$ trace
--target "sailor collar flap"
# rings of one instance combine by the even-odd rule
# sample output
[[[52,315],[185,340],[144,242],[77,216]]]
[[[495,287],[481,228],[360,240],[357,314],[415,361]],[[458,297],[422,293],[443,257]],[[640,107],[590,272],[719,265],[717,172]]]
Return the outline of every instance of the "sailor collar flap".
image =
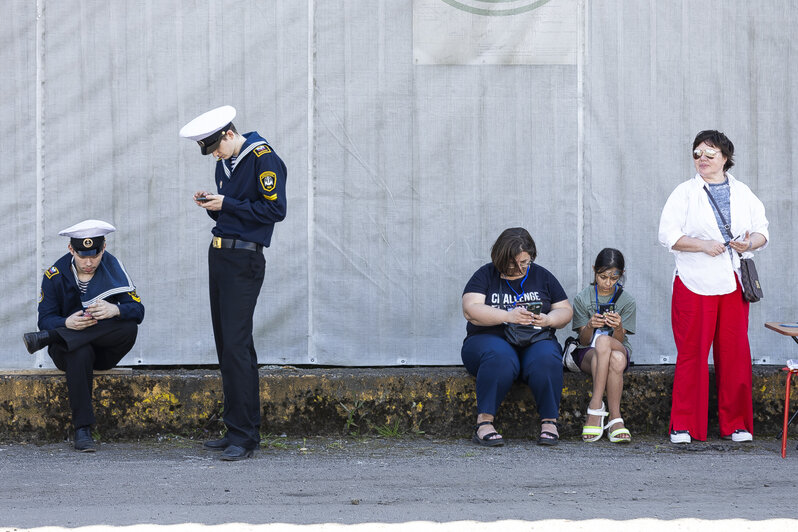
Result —
[[[232,168],[228,168],[228,165],[224,164],[222,165],[224,169],[225,174],[228,179],[231,177],[231,174],[242,160],[251,152],[256,148],[263,145],[267,145],[266,141],[259,141],[253,143],[249,145],[240,152],[235,161],[232,165]]]

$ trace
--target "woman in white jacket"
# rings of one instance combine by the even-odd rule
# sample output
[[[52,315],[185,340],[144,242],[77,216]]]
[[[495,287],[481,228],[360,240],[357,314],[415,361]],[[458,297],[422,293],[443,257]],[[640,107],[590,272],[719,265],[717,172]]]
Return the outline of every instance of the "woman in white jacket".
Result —
[[[713,130],[699,132],[693,143],[693,156],[697,173],[693,178],[678,185],[664,205],[659,226],[659,242],[674,254],[676,266],[674,276],[671,315],[674,338],[678,353],[674,380],[670,428],[671,443],[690,443],[692,438],[706,441],[708,409],[708,353],[712,345],[718,396],[718,413],[721,437],[736,441],[752,441],[753,426],[751,361],[748,331],[749,304],[743,297],[739,279],[740,271],[739,253],[746,258],[767,244],[769,237],[764,205],[750,189],[727,172],[733,165],[734,145],[723,133]],[[730,239],[723,220],[730,224]],[[712,204],[710,193],[718,208]]]

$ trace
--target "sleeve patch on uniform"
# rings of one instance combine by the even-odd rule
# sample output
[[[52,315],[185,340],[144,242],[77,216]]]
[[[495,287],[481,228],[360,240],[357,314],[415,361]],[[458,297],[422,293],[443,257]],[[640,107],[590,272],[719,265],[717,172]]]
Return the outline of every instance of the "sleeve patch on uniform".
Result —
[[[135,290],[133,291],[127,293],[129,294],[134,301],[139,303],[142,301],[141,300],[140,296],[138,296]]]
[[[263,195],[264,198],[271,201],[275,201],[277,199],[277,195],[276,193],[272,195]]]
[[[45,274],[48,279],[50,279],[54,276],[59,274],[59,270],[54,266],[52,266],[52,267],[45,271]]]
[[[271,150],[269,146],[264,144],[265,145],[260,145],[256,147],[253,149],[253,153],[258,157],[262,156],[260,155],[271,153]]]
[[[260,174],[259,178],[263,189],[267,192],[273,191],[276,185],[276,173],[271,171],[267,171]]]
[[[43,300],[44,299],[43,290],[40,290],[39,299],[38,297],[38,301],[40,304]]]

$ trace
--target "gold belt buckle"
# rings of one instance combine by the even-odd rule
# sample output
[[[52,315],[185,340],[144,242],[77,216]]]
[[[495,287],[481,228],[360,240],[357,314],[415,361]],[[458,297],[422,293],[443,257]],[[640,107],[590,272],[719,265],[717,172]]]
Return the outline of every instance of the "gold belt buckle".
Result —
[[[222,245],[222,238],[217,236],[214,236],[212,240],[212,245],[214,248],[221,249]]]

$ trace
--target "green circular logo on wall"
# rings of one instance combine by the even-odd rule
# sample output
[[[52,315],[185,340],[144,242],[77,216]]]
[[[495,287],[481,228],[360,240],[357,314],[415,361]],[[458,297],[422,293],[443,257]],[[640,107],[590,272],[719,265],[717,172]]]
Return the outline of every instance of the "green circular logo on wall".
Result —
[[[488,16],[507,16],[519,14],[533,10],[546,4],[551,0],[442,0],[443,2],[457,9],[474,14]]]

